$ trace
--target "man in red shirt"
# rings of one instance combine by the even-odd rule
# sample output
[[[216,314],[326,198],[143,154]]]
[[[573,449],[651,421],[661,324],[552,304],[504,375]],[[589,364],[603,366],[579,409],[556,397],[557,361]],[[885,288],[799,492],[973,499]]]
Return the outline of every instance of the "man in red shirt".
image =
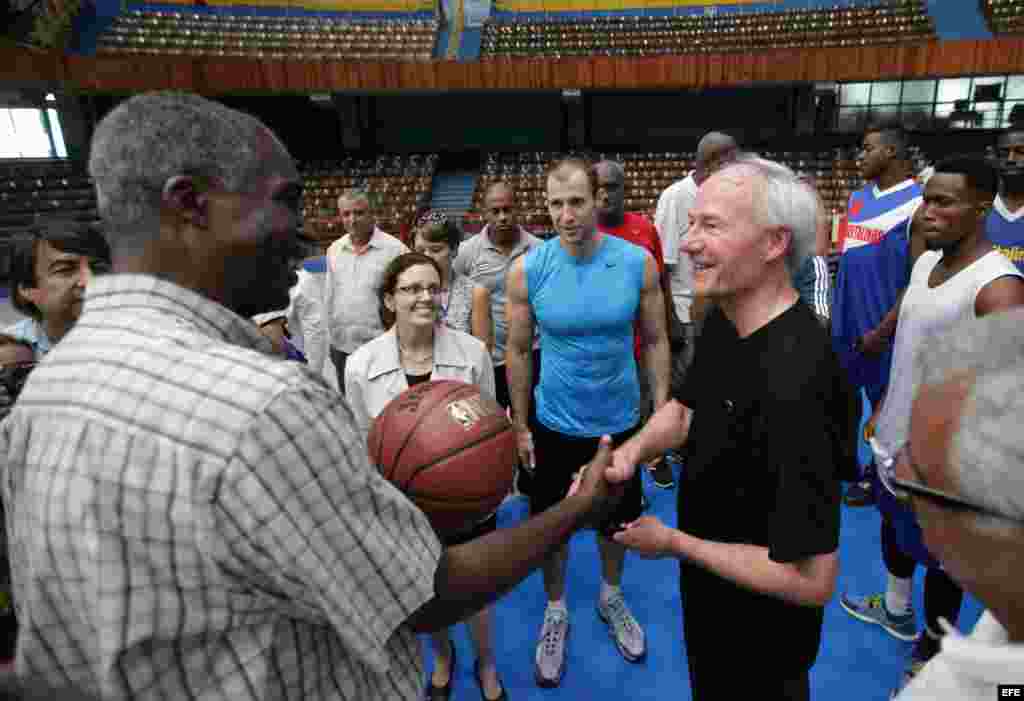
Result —
[[[650,252],[657,264],[662,292],[665,297],[666,329],[671,329],[671,313],[673,305],[660,239],[654,225],[642,215],[625,212],[625,173],[621,164],[610,160],[602,160],[595,167],[598,179],[597,208],[597,228],[602,232],[621,238]],[[641,366],[642,356],[639,328],[635,328],[635,352],[641,388],[641,405],[642,419],[646,420],[652,412],[652,396],[645,369]],[[663,458],[650,466],[656,486],[668,489],[675,485],[672,470]]]

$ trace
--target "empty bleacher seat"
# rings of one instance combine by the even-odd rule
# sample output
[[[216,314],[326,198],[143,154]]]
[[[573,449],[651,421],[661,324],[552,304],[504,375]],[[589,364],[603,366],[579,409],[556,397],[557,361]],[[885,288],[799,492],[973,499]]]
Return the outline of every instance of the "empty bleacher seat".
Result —
[[[877,0],[867,5],[823,8],[791,9],[785,11],[661,17],[615,16],[595,16],[585,19],[558,15],[545,22],[523,21],[511,14],[508,19],[491,19],[484,26],[480,57],[517,58],[607,55],[612,56],[641,56],[717,52],[745,52],[777,48],[852,46],[930,40],[936,37],[933,21],[927,12],[925,0]],[[1023,0],[1000,0],[1020,4]]]
[[[411,154],[407,155],[381,155],[374,158],[349,156],[338,160],[307,163],[302,168],[304,187],[303,220],[305,233],[318,240],[324,250],[345,232],[337,216],[337,201],[339,194],[350,188],[366,189],[374,200],[379,227],[397,236],[402,227],[410,225],[417,211],[429,201],[438,154]]]
[[[416,19],[366,19],[304,15],[280,16],[238,16],[195,13],[132,10],[121,14],[99,38],[97,48],[99,54],[161,54],[193,56],[268,58],[273,59],[427,61],[431,60],[436,42],[438,26],[436,20]]]

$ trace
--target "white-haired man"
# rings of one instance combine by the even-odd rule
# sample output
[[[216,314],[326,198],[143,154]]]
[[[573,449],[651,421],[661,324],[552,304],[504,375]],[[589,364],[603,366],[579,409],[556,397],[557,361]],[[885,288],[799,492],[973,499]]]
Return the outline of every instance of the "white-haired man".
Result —
[[[610,494],[603,469],[610,461],[610,442],[603,441],[584,489],[536,518],[459,546],[443,548],[425,515],[372,467],[349,405],[302,365],[282,360],[248,317],[285,306],[295,277],[301,185],[293,160],[272,132],[255,118],[193,95],[158,93],[131,97],[106,115],[94,131],[89,164],[110,245],[114,270],[89,284],[80,321],[40,363],[8,417],[0,425],[0,455],[18,619],[17,672],[104,699],[378,699],[411,701],[421,698],[424,672],[416,633],[440,629],[467,617],[522,580],[581,525],[601,519]]]
[[[922,352],[922,381],[912,409],[907,443],[894,460],[878,467],[884,485],[911,507],[920,523],[925,543],[950,575],[984,604],[986,611],[966,638],[946,623],[940,650],[897,697],[899,701],[986,701],[997,697],[999,685],[1024,684],[1024,477],[1024,445],[1019,428],[1024,407],[1024,310],[1015,309],[965,323],[933,340]]]
[[[615,540],[649,557],[672,557],[680,559],[685,637],[693,698],[699,701],[745,697],[791,701],[809,698],[808,672],[818,652],[825,604],[831,599],[837,575],[840,490],[837,471],[852,429],[845,420],[850,397],[827,333],[793,287],[790,272],[814,249],[818,197],[784,165],[744,156],[706,180],[698,193],[685,246],[695,265],[695,291],[715,302],[704,323],[693,365],[671,399],[640,432],[615,451],[609,481],[627,479],[644,460],[693,440],[678,496],[678,531],[662,524],[656,517],[644,516],[615,535]],[[742,629],[731,635],[722,630],[724,617],[742,622]]]

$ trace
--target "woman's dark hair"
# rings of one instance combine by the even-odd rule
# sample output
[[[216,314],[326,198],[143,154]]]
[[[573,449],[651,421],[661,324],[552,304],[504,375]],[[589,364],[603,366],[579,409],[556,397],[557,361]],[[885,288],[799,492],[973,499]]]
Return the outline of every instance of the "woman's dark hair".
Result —
[[[62,219],[51,219],[32,225],[23,233],[12,238],[9,279],[11,300],[17,310],[37,320],[41,319],[41,312],[35,305],[20,294],[19,287],[31,288],[37,286],[36,265],[39,243],[45,241],[58,251],[91,257],[109,265],[111,258],[110,248],[98,224]]]
[[[389,328],[395,323],[395,314],[386,307],[385,296],[395,294],[398,279],[402,273],[411,268],[420,265],[428,265],[434,268],[440,278],[442,274],[439,265],[430,257],[418,252],[409,252],[396,257],[384,270],[378,290],[378,304],[379,316],[385,328]]]
[[[457,251],[463,237],[460,229],[454,221],[445,217],[436,221],[427,220],[417,224],[413,232],[413,240],[418,235],[428,242],[433,243],[439,243],[443,242],[447,244],[453,257]]]

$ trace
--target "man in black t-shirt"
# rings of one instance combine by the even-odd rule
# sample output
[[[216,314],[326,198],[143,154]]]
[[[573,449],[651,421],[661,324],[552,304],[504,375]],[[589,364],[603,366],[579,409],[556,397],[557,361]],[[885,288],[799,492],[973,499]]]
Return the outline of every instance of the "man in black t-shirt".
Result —
[[[693,696],[698,701],[750,698],[796,701],[809,698],[808,672],[819,648],[824,607],[833,594],[837,572],[840,491],[838,473],[852,429],[845,419],[849,392],[826,332],[792,286],[790,271],[813,250],[818,208],[816,194],[783,165],[744,156],[703,183],[693,210],[686,249],[695,264],[695,290],[717,303],[706,320],[691,372],[642,432],[619,448],[607,475],[610,481],[626,480],[640,462],[688,442],[689,456],[678,494],[678,531],[648,515],[628,525],[614,538],[646,557],[675,557],[680,559],[685,638]]]

